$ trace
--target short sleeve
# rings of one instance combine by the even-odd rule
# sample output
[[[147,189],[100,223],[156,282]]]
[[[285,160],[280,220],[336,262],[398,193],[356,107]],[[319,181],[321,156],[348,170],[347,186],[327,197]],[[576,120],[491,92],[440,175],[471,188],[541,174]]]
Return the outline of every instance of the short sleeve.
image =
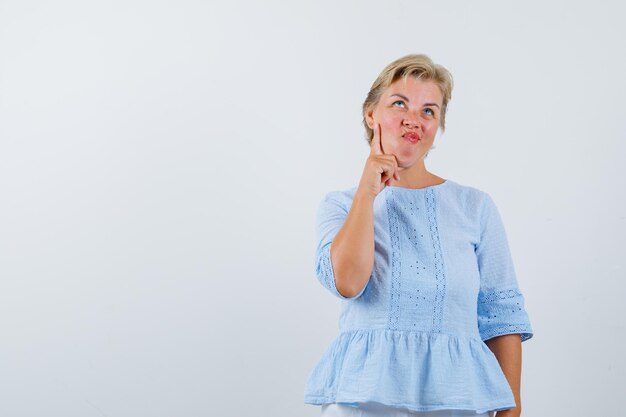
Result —
[[[315,256],[315,269],[316,275],[320,283],[334,295],[344,300],[351,300],[357,298],[364,292],[367,285],[365,285],[361,291],[353,297],[345,297],[337,290],[330,252],[331,242],[339,231],[344,223],[348,213],[347,202],[342,202],[341,197],[336,195],[336,191],[326,195],[318,208],[316,225],[317,245]]]
[[[480,287],[478,299],[478,325],[480,336],[483,341],[506,334],[520,334],[522,341],[530,339],[533,335],[529,317],[524,306],[524,298],[519,288],[505,230],[498,210],[493,200],[489,194],[485,193],[481,213],[480,240],[475,249],[480,275]]]

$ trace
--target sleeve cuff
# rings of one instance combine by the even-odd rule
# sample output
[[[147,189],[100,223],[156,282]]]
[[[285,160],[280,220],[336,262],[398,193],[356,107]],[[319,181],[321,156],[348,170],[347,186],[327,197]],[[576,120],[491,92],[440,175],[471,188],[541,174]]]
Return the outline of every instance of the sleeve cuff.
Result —
[[[481,290],[479,294],[478,305],[478,324],[480,336],[483,341],[499,336],[509,334],[520,334],[522,342],[527,340],[533,337],[533,332],[528,315],[524,307],[524,297],[516,286],[507,288],[485,291]]]

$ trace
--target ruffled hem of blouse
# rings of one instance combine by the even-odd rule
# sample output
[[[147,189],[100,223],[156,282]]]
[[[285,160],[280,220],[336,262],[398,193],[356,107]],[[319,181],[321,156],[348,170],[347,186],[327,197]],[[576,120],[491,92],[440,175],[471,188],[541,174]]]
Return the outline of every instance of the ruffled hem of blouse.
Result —
[[[317,405],[329,403],[340,403],[351,405],[373,400],[390,406],[406,408],[413,411],[456,410],[472,410],[478,413],[515,407],[513,394],[495,356],[481,339],[440,333],[381,329],[344,330],[333,340],[309,375],[305,391],[305,403]]]

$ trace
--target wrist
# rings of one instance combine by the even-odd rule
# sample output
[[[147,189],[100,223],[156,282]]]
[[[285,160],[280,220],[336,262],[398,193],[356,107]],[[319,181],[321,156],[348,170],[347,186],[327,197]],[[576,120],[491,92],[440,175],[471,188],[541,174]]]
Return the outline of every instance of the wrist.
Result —
[[[356,202],[370,203],[371,204],[375,200],[376,196],[371,194],[370,192],[361,190],[358,189],[355,194],[353,201]]]

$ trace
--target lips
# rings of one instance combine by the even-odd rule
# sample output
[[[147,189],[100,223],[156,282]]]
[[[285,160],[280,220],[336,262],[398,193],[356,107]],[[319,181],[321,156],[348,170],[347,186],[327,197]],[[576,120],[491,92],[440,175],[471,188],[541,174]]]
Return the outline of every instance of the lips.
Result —
[[[404,138],[408,140],[412,143],[417,143],[420,139],[420,138],[418,134],[413,132],[408,132],[403,135]]]

